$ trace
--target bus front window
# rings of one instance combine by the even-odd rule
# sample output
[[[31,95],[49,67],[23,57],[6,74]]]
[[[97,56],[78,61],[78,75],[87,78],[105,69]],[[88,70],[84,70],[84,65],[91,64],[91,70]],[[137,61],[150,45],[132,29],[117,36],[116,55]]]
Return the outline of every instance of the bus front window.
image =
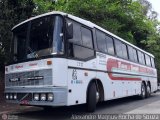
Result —
[[[23,25],[23,24],[18,27],[14,30],[13,29],[14,37],[14,47],[15,61],[23,60],[33,58],[38,58],[43,56],[47,56],[55,54],[62,54],[64,53],[63,29],[63,22],[62,17],[52,15],[54,16],[47,16],[38,18],[31,21]]]

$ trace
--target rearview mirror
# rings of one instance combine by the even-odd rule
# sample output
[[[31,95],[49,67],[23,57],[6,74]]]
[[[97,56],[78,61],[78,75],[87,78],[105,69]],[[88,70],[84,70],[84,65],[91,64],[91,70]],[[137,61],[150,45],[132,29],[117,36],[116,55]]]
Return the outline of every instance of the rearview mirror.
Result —
[[[69,22],[70,23],[67,23],[66,30],[67,36],[66,34],[67,38],[68,39],[72,39],[73,37],[73,23]]]

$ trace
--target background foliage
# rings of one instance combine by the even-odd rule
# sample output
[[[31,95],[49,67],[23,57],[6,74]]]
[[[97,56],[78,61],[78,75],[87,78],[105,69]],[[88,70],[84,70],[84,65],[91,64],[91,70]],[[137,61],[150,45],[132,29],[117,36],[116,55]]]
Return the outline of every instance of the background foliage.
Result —
[[[4,69],[4,65],[9,59],[9,52],[11,39],[12,35],[11,32],[11,28],[16,24],[30,17],[47,12],[55,10],[67,12],[80,17],[91,21],[121,37],[129,42],[134,44],[139,47],[155,55],[159,78],[160,78],[160,31],[159,29],[160,23],[157,19],[157,12],[153,11],[151,3],[146,0],[88,0],[55,0],[57,1],[51,0],[0,0],[0,58],[0,67],[2,71]]]

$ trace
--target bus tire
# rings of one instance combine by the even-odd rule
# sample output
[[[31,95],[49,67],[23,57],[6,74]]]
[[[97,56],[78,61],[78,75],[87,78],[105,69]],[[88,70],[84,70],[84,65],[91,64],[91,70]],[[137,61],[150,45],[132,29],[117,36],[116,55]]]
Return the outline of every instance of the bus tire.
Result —
[[[142,82],[141,87],[141,92],[140,97],[141,99],[145,99],[146,97],[146,88],[144,82]]]
[[[96,93],[97,89],[96,91],[96,86],[94,82],[91,82],[88,89],[87,94],[87,111],[90,112],[94,112],[96,108],[96,102],[97,104],[96,99]]]
[[[146,91],[147,91],[146,94],[146,98],[150,97],[151,93],[151,89],[149,85],[150,84],[147,84]]]

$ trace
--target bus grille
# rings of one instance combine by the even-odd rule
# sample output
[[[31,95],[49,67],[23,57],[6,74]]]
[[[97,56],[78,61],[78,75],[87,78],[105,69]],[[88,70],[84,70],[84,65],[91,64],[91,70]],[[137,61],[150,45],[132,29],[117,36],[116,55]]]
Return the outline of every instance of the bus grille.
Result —
[[[5,77],[5,85],[6,87],[19,86],[30,86],[45,85],[52,85],[52,71],[51,69],[48,69],[44,70],[32,71],[26,72],[14,73],[6,74]],[[9,81],[12,79],[18,79],[18,81]],[[36,77],[41,77],[41,79],[32,79]]]

